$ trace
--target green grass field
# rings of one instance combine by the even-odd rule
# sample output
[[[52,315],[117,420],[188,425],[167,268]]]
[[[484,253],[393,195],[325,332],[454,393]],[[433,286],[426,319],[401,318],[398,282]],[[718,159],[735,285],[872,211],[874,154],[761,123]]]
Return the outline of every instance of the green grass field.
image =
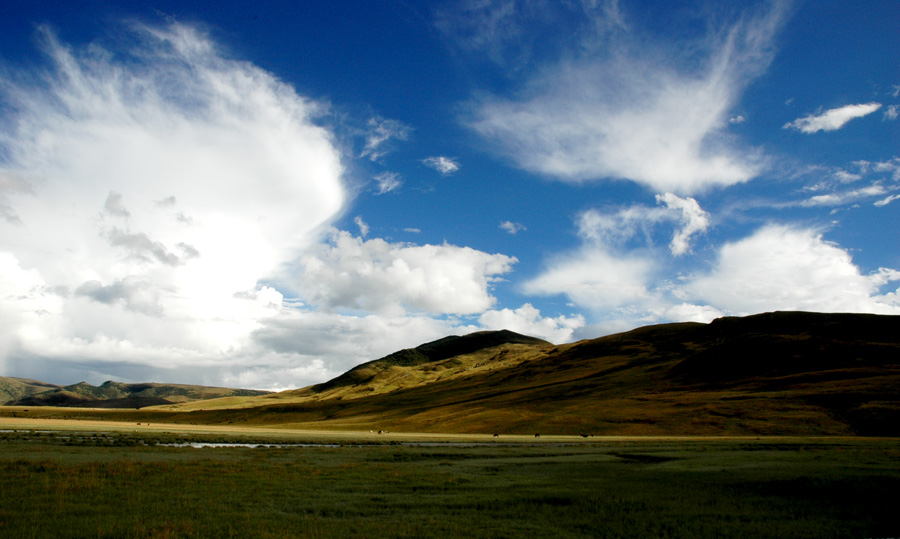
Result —
[[[817,439],[592,441],[579,444],[556,443],[410,446],[393,443],[360,445],[346,444],[338,447],[218,448],[161,447],[156,443],[211,439],[210,435],[151,433],[99,433],[18,431],[0,433],[0,537],[706,537],[900,537],[900,517],[895,500],[900,489],[900,445],[896,439]]]

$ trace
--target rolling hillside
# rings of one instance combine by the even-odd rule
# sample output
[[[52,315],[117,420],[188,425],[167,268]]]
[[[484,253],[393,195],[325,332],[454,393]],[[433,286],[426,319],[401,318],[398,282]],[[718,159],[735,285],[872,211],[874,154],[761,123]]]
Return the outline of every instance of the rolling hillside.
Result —
[[[190,385],[152,383],[128,384],[108,381],[97,387],[84,382],[67,386],[60,386],[32,380],[13,378],[0,378],[0,404],[15,406],[49,406],[111,408],[140,408],[148,406],[181,403],[223,397],[247,397],[267,394],[269,392]]]
[[[381,430],[453,433],[627,435],[841,435],[900,436],[900,316],[774,312],[745,317],[723,317],[708,324],[680,323],[649,326],[622,333],[560,346],[507,331],[449,337],[365,363],[328,382],[301,389],[253,397],[238,396],[150,407],[133,412],[135,419],[158,422],[224,424],[339,430]]]
[[[17,378],[11,377],[0,377],[0,405],[10,402],[14,402],[31,396],[40,393],[60,388],[60,386],[30,379]]]
[[[775,312],[740,318],[720,318],[709,324],[685,323],[657,325],[577,343],[558,346],[510,332],[488,332],[444,339],[364,364],[324,384],[257,398],[193,403],[169,409],[185,411],[183,420],[296,426],[335,429],[391,429],[407,431],[650,435],[684,434],[715,435],[833,434],[838,435],[900,435],[900,316]]]

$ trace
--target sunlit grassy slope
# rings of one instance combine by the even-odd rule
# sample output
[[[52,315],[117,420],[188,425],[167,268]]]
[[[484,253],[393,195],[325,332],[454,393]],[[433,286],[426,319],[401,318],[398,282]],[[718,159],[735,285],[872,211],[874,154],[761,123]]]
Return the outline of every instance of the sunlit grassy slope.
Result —
[[[900,435],[900,316],[776,312],[741,318],[721,318],[709,324],[683,323],[650,326],[623,333],[561,346],[509,332],[483,332],[463,337],[450,337],[366,363],[325,384],[261,397],[220,399],[141,411],[149,418],[182,422],[232,423],[330,429],[512,433],[657,435],[678,434],[719,435],[827,434],[842,435]]]

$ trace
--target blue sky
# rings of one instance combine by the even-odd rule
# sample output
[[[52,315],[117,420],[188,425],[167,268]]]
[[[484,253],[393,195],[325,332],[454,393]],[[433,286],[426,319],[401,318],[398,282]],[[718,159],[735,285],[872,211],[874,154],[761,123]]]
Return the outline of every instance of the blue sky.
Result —
[[[717,2],[468,0],[432,2],[379,0],[370,2],[82,2],[8,2],[0,6],[0,269],[0,375],[30,377],[52,382],[161,381],[277,389],[300,387],[330,378],[364,361],[451,334],[505,328],[562,343],[653,324],[782,310],[899,313],[900,114],[900,6],[895,2]]]

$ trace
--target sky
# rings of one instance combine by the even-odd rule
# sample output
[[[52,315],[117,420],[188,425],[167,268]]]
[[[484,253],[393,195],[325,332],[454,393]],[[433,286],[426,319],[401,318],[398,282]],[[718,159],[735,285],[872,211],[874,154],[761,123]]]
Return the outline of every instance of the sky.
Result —
[[[16,0],[0,4],[0,374],[57,383],[164,382],[282,390],[323,382],[363,362],[443,337],[504,328],[562,344],[648,325],[787,310],[900,314],[900,4],[896,0],[743,2],[624,0],[271,1],[263,3],[154,0],[150,2]]]

